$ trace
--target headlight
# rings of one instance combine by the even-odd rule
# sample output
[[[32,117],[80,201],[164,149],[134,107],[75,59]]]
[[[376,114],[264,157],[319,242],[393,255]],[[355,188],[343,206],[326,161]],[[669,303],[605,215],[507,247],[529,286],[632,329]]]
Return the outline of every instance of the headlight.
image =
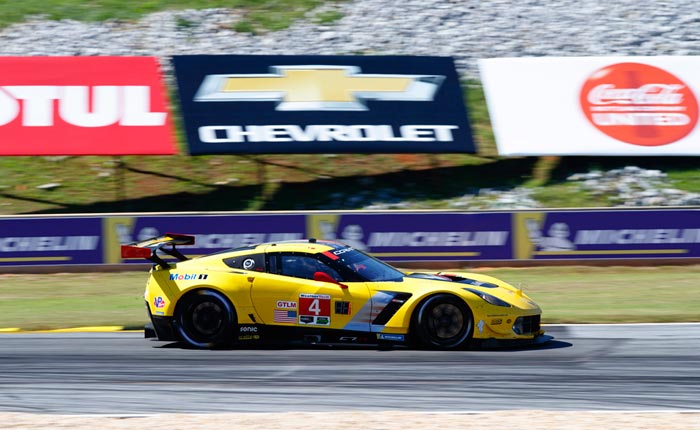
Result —
[[[494,296],[478,290],[469,288],[464,288],[464,290],[468,291],[478,296],[488,303],[496,306],[505,307],[512,307],[509,303]]]

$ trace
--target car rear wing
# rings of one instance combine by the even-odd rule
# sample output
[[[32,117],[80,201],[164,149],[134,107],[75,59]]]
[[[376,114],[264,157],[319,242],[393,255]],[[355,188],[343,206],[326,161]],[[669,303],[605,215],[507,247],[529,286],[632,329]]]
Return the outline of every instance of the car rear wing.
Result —
[[[177,246],[194,245],[196,236],[172,233],[166,233],[165,235],[125,245],[121,245],[121,257],[125,259],[144,258],[167,269],[171,266],[158,254],[159,251],[166,254],[174,257],[179,261],[185,261],[189,259],[176,248]]]

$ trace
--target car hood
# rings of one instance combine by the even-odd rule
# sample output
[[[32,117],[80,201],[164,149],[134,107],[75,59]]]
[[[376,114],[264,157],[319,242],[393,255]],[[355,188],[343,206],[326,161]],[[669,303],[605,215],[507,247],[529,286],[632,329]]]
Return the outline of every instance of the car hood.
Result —
[[[451,271],[449,272],[427,273],[411,273],[404,277],[403,282],[408,290],[420,291],[424,289],[449,291],[464,297],[477,297],[470,290],[480,291],[503,300],[520,309],[539,309],[538,305],[526,294],[521,289],[517,288],[502,280],[486,275],[476,273]]]

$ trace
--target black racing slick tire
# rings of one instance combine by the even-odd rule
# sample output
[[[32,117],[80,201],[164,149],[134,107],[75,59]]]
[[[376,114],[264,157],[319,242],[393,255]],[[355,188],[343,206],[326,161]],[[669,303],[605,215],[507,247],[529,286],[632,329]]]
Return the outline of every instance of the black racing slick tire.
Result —
[[[231,303],[221,293],[210,290],[198,290],[182,298],[175,311],[175,320],[176,330],[181,340],[195,348],[214,348],[228,345],[232,342],[235,325],[237,320],[235,311]]]
[[[456,349],[466,346],[473,333],[473,316],[465,302],[457,297],[447,294],[440,294],[426,298],[415,310],[413,324],[413,334],[421,347],[436,349]]]

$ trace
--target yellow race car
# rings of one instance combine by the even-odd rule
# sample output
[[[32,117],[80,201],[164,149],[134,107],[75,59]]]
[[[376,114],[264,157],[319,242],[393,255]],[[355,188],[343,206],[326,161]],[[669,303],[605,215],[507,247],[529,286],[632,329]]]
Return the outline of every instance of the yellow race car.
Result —
[[[122,258],[146,258],[154,263],[145,290],[146,307],[151,321],[153,334],[160,340],[180,340],[194,348],[211,348],[234,344],[281,342],[383,344],[396,344],[438,349],[456,349],[488,341],[540,342],[548,340],[540,326],[541,308],[519,289],[493,277],[468,272],[405,273],[369,255],[338,242],[312,239],[253,245],[190,259],[176,247],[194,244],[195,236],[169,233],[163,236],[121,247]]]

